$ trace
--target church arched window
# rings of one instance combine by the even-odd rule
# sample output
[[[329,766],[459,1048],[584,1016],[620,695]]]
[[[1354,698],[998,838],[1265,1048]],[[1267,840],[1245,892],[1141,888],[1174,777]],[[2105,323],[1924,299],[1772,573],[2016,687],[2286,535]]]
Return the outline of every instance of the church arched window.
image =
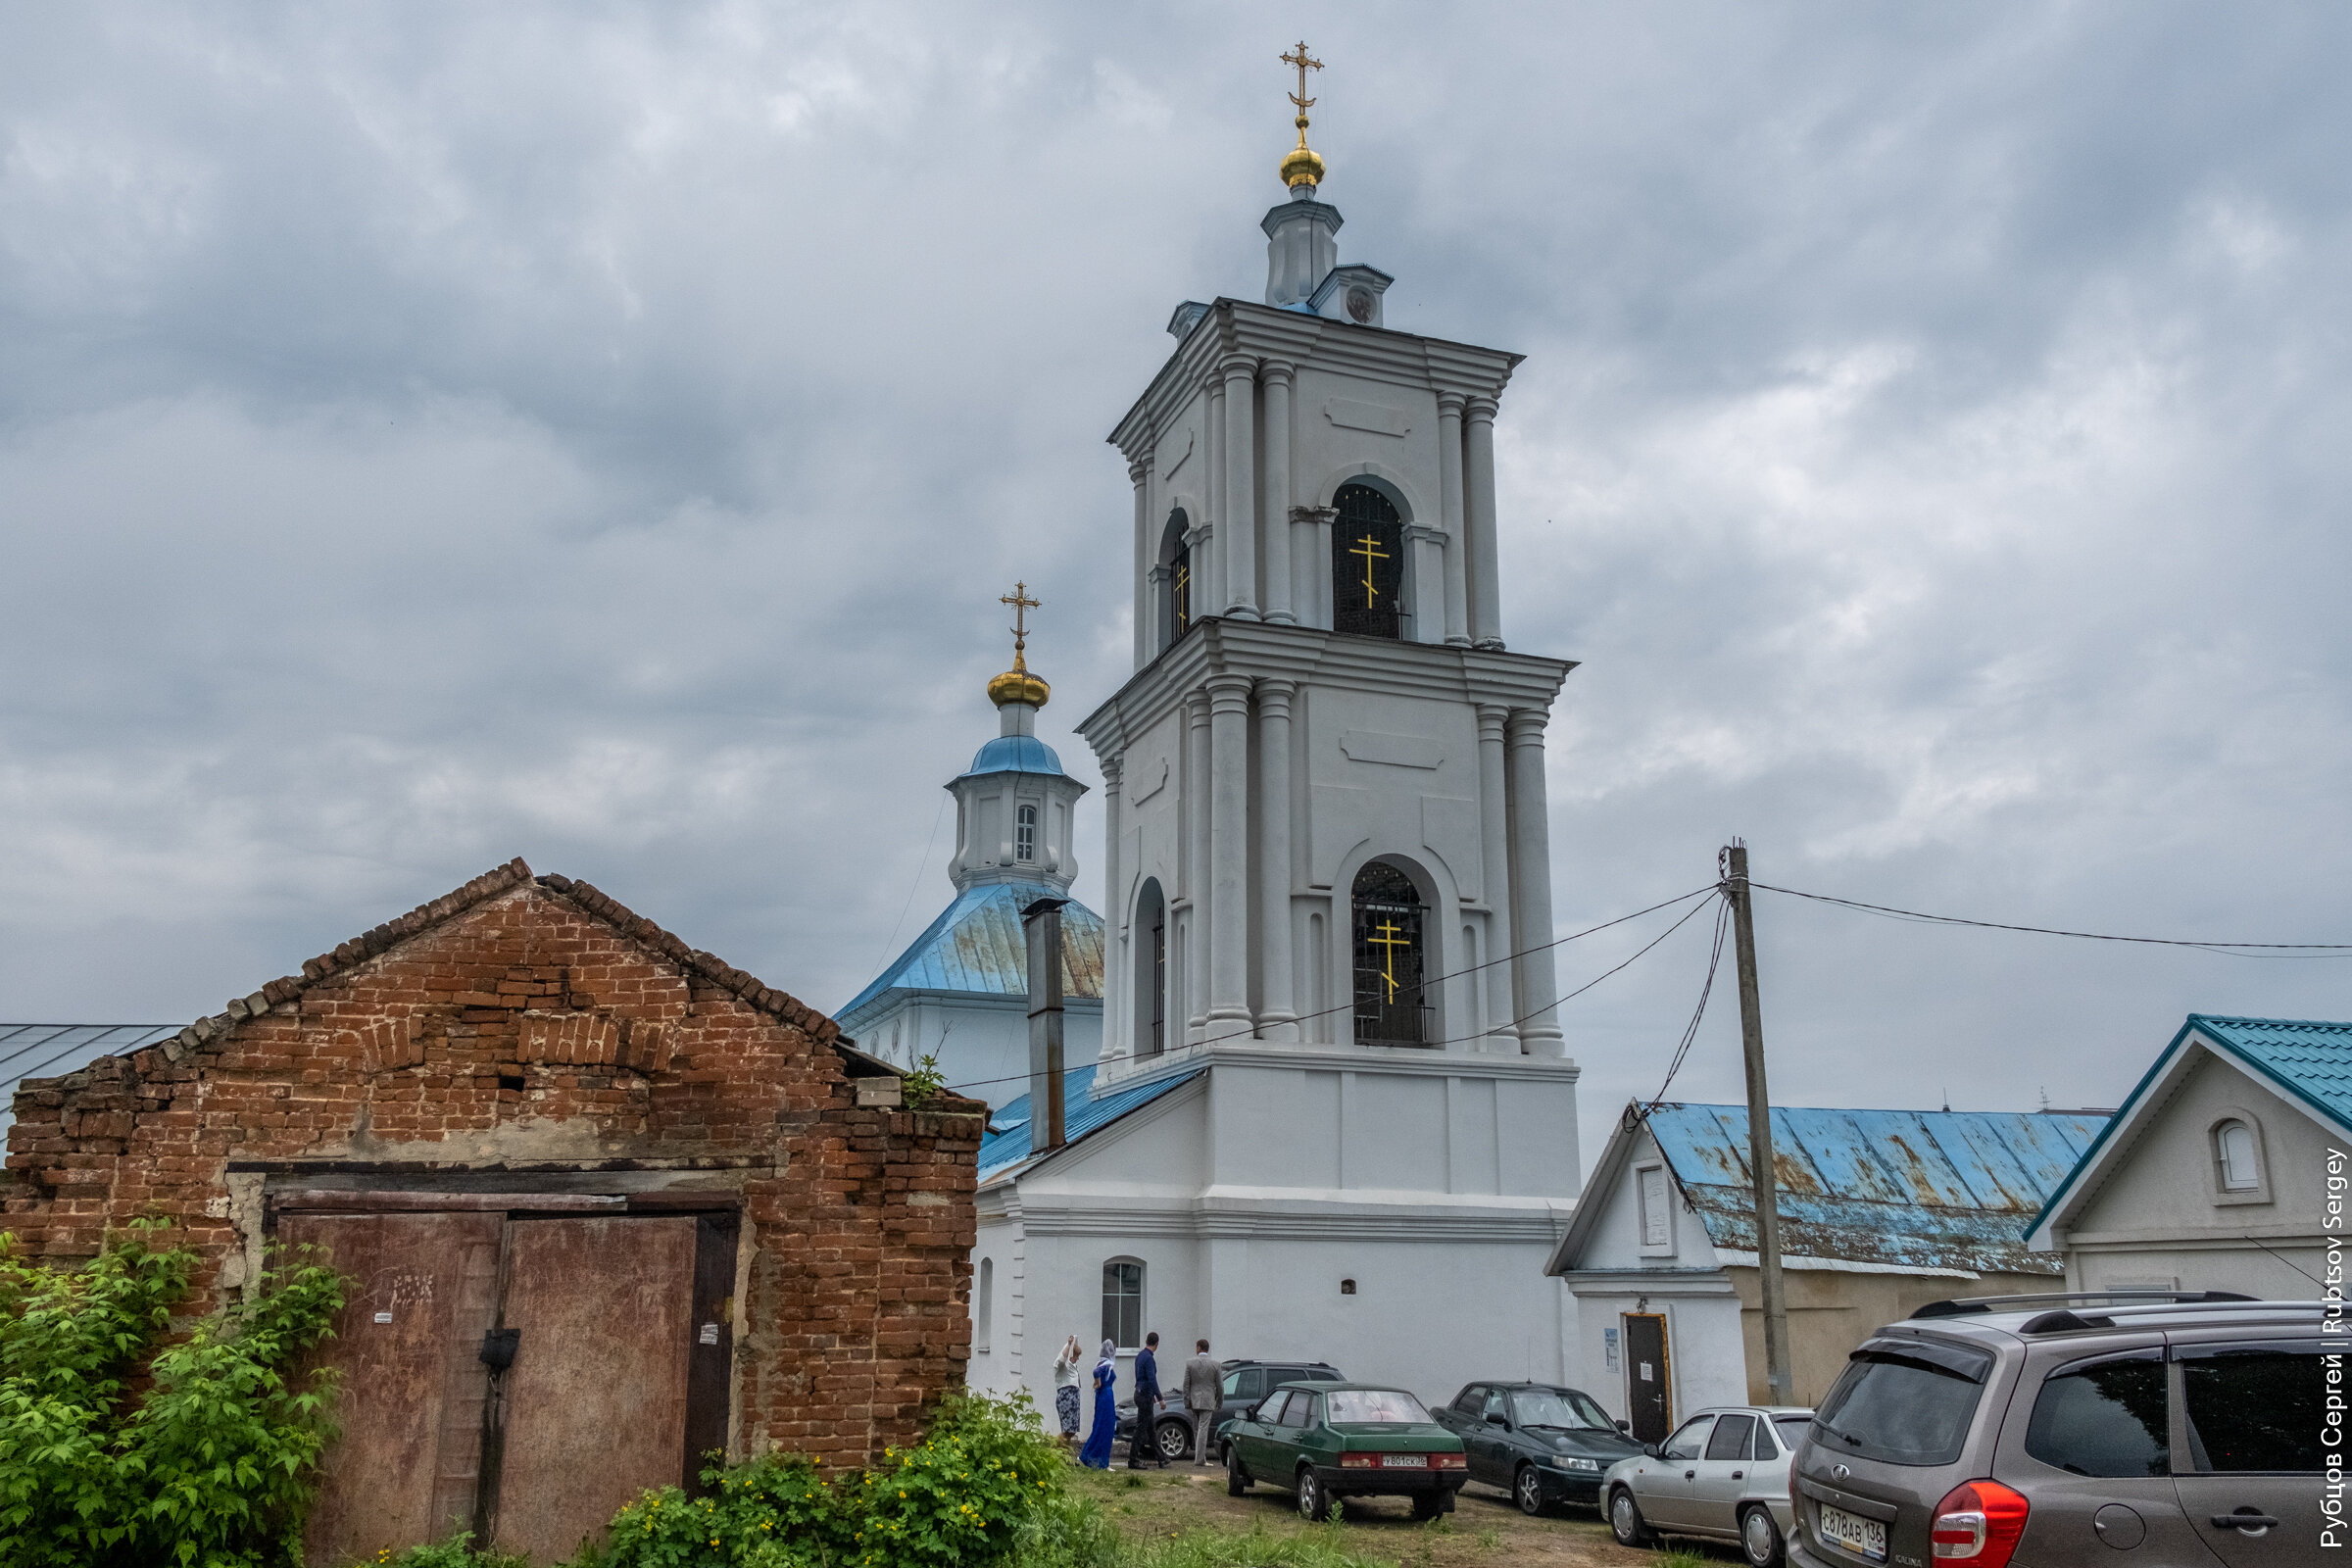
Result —
[[[1195,588],[1193,555],[1188,539],[1190,530],[1189,519],[1181,508],[1171,513],[1163,535],[1162,562],[1165,613],[1162,625],[1162,646],[1170,646],[1184,636],[1194,620]]]
[[[1364,865],[1351,887],[1355,1040],[1364,1045],[1417,1046],[1430,1043],[1433,1032],[1423,992],[1425,906],[1409,876],[1396,866],[1376,859]]]
[[[1404,549],[1402,521],[1394,503],[1378,490],[1361,482],[1343,485],[1334,497],[1333,561],[1334,630],[1394,638],[1401,635],[1400,621]]]
[[[1117,1349],[1134,1349],[1142,1345],[1143,1333],[1145,1265],[1139,1259],[1115,1258],[1104,1263],[1102,1304],[1102,1338],[1110,1341]]]
[[[1133,926],[1141,933],[1141,947],[1137,956],[1135,1028],[1138,1054],[1153,1057],[1167,1050],[1168,933],[1165,901],[1157,878],[1146,878],[1138,897]]]
[[[1018,862],[1029,863],[1035,860],[1038,809],[1035,805],[1025,804],[1018,807],[1016,816],[1015,858]]]

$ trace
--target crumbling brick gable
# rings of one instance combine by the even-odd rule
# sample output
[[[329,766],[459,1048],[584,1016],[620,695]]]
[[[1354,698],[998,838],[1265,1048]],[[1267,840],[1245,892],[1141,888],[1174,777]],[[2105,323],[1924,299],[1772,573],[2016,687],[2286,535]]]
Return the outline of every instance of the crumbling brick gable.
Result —
[[[960,1377],[966,1356],[973,1186],[982,1105],[944,1096],[917,1113],[855,1105],[850,1077],[886,1070],[846,1047],[831,1019],[685,943],[586,884],[534,875],[518,859],[333,950],[155,1047],[21,1088],[9,1140],[4,1226],[39,1255],[90,1256],[109,1228],[148,1212],[172,1218],[206,1256],[205,1296],[242,1284],[255,1218],[232,1213],[231,1171],[401,1171],[405,1183],[507,1171],[683,1170],[739,1200],[751,1259],[738,1319],[734,1427],[741,1448],[795,1447],[853,1464],[913,1435],[918,1410]]]

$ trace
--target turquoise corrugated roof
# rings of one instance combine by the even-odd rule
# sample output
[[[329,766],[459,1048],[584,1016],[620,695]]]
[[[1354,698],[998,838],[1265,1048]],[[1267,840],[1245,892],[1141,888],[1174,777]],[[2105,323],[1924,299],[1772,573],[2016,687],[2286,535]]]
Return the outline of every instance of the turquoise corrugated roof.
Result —
[[[1040,898],[1062,897],[1043,882],[978,885],[965,889],[888,968],[835,1014],[847,1029],[861,1006],[892,989],[1013,996],[1027,995],[1026,940],[1019,911]],[[1065,998],[1101,999],[1104,936],[1099,915],[1073,900],[1061,909]]]
[[[1776,1107],[1772,1114],[1776,1192],[1784,1253],[1900,1266],[2047,1274],[2060,1270],[2057,1258],[2026,1250],[2025,1225],[2102,1131],[2106,1116],[2080,1112],[1963,1112]],[[1676,1103],[1654,1107],[1647,1125],[1714,1244],[1748,1252],[1757,1249],[1745,1106]]]
[[[2307,1105],[2333,1122],[2345,1137],[2352,1138],[2352,1022],[2268,1019],[2192,1013],[2132,1090],[2106,1128],[2052,1190],[2028,1229],[2036,1231],[2101,1154],[2109,1133],[2124,1124],[2192,1033],[2202,1034],[2285,1097]]]
[[[1135,1109],[1200,1076],[1206,1068],[1168,1076],[1140,1085],[1115,1089],[1099,1098],[1092,1092],[1097,1068],[1093,1064],[1065,1071],[1063,1092],[1065,1148]],[[984,1182],[993,1175],[1030,1158],[1030,1095],[1025,1094],[994,1111],[978,1152],[978,1178]]]

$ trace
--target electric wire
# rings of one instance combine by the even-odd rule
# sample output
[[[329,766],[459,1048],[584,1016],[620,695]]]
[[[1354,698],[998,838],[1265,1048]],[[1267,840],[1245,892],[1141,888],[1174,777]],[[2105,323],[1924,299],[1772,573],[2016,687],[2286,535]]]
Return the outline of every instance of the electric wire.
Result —
[[[1710,885],[1663,901],[1628,914],[1584,929],[1532,948],[1521,950],[1420,982],[1425,989],[1537,953],[1553,949],[1686,902],[1718,893],[1718,886]],[[1554,1002],[1501,1027],[1514,1027],[1589,989],[1623,969],[1664,939],[1705,905],[1699,904],[1655,939],[1616,967]],[[1254,1038],[1253,1029],[1239,1029],[1208,1037],[1182,1049],[1189,1051],[1229,1040]],[[1026,1073],[992,1079],[972,1080],[947,1086],[951,1091],[1029,1080],[1030,1075]],[[1351,1012],[1355,1004],[1352,997],[1348,1002],[1297,1017],[1299,1023],[1344,1011]],[[1413,1049],[1430,1049],[1487,1037],[1491,1030]]]
[[[2129,936],[1999,922],[1935,914],[1772,885],[1750,879],[1749,887],[1906,921],[1970,927],[2128,944],[2189,948],[2230,956],[2352,956],[2352,944],[2230,942]]]
[[[1690,1051],[1709,1002],[1714,981],[1718,972],[1732,906],[1732,899],[1727,895],[1719,899],[1708,968],[1695,1007],[1682,1035],[1657,1093],[1642,1105],[1635,1117],[1644,1121],[1662,1101]]]

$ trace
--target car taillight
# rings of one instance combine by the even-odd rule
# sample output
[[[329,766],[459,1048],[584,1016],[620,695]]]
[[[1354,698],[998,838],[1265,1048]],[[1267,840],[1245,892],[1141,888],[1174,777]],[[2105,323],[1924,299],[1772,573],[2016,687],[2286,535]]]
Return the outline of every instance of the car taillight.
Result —
[[[1937,1504],[1931,1529],[1932,1553],[1936,1559],[1966,1561],[1974,1568],[2005,1568],[2023,1533],[2029,1510],[2029,1500],[2012,1489],[1987,1478],[1958,1485]]]
[[[1377,1467],[1381,1461],[1381,1456],[1373,1453],[1344,1452],[1341,1456],[1341,1468],[1364,1468]]]
[[[1466,1469],[1466,1455],[1461,1453],[1439,1453],[1432,1456],[1431,1467],[1437,1469]]]

